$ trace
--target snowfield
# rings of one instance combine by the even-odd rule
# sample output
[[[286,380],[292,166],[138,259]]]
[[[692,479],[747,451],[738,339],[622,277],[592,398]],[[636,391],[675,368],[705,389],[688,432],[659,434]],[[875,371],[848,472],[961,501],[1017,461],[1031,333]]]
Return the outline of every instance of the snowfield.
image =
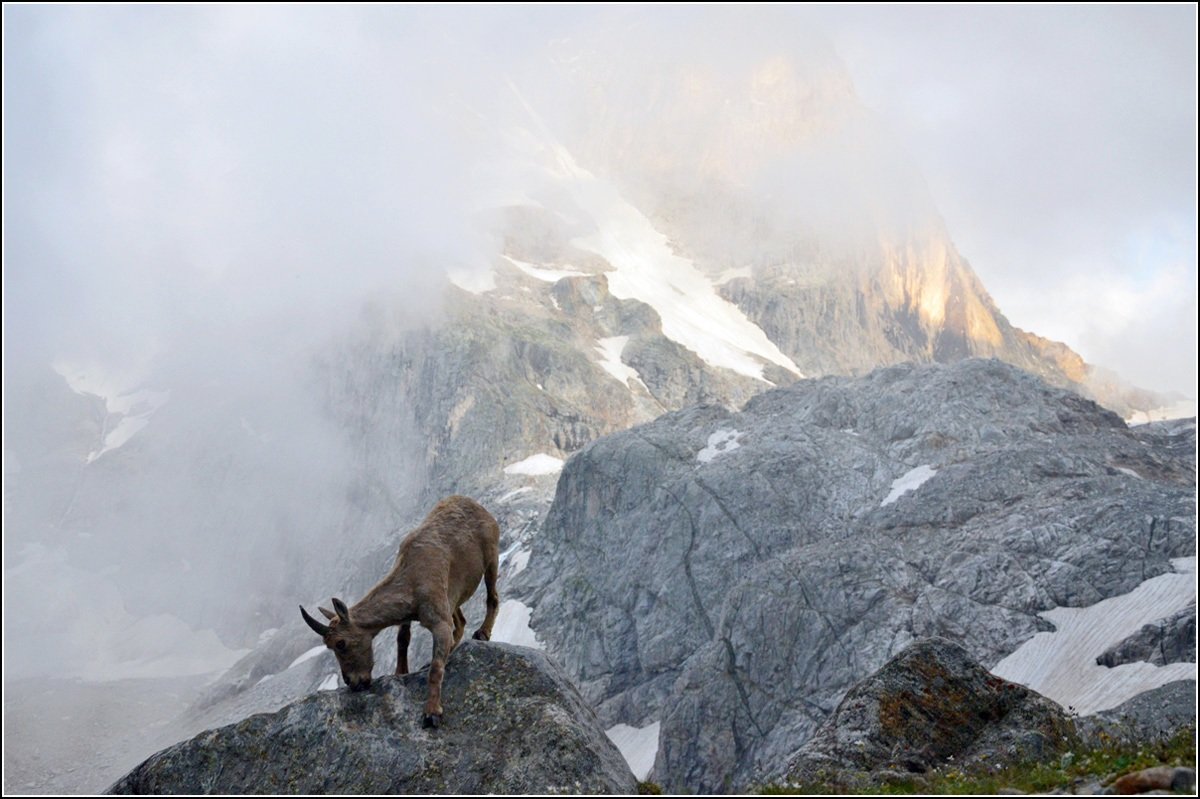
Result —
[[[991,669],[997,676],[1025,685],[1082,715],[1113,708],[1138,694],[1176,680],[1197,679],[1196,663],[1176,663],[1159,666],[1146,662],[1130,663],[1110,668],[1096,663],[1096,658],[1106,650],[1146,625],[1163,618],[1193,602],[1196,596],[1196,556],[1171,561],[1177,571],[1149,579],[1127,594],[1107,599],[1086,608],[1057,608],[1038,614],[1055,625],[1056,631],[1039,633]]]
[[[676,254],[669,241],[640,210],[623,198],[614,185],[580,166],[569,151],[558,141],[515,87],[509,84],[532,121],[533,130],[514,130],[512,140],[521,142],[526,153],[540,163],[544,173],[566,193],[581,217],[589,221],[594,230],[572,240],[572,244],[602,257],[614,268],[606,274],[610,293],[619,300],[636,299],[649,305],[660,315],[664,336],[694,352],[709,365],[724,368],[766,382],[763,373],[764,364],[774,364],[802,376],[797,366],[737,306],[720,297],[713,282],[688,259]]]

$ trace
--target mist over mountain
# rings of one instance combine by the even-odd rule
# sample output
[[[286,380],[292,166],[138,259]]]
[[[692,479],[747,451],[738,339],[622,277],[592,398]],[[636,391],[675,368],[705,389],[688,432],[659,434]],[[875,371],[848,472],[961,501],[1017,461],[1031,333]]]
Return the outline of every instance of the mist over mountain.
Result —
[[[5,655],[9,676],[104,680],[220,673],[185,724],[211,723],[336,684],[336,671],[297,619],[295,603],[359,596],[386,570],[399,539],[444,494],[476,495],[502,521],[505,580],[525,570],[550,506],[561,464],[595,440],[699,403],[738,408],[761,392],[809,377],[865,374],[881,366],[996,357],[1126,415],[1168,403],[1090,365],[1068,346],[1011,326],[955,243],[919,170],[880,116],[864,105],[833,45],[814,27],[786,10],[715,8],[685,13],[553,12],[544,27],[493,35],[513,12],[493,8],[451,25],[431,11],[301,9],[281,27],[269,14],[170,8],[107,15],[69,7],[5,12],[22,34],[5,34],[6,102],[9,149],[29,156],[6,164],[5,509],[6,636],[36,643]],[[506,604],[507,639],[539,644],[532,590]]]

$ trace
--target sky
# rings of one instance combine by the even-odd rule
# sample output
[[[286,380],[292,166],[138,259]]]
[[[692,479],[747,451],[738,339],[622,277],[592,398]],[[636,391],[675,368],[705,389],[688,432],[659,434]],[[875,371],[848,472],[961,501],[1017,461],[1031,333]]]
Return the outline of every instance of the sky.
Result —
[[[563,53],[614,14],[592,6],[380,7],[103,7],[6,5],[4,12],[4,303],[6,356],[59,357],[64,352],[133,366],[198,334],[192,325],[302,315],[313,333],[335,327],[365,294],[419,297],[446,265],[470,262],[489,246],[463,216],[479,186],[480,138],[459,137],[463,109],[484,108],[500,74],[527,75],[549,47]],[[804,46],[826,39],[849,70],[856,92],[919,168],[954,240],[1010,322],[1068,345],[1137,384],[1196,395],[1196,12],[1194,6],[844,6],[688,11],[693,33],[715,20],[701,46],[720,51],[728,23],[743,14],[776,14]],[[676,9],[659,7],[615,13],[640,14],[671,30]]]

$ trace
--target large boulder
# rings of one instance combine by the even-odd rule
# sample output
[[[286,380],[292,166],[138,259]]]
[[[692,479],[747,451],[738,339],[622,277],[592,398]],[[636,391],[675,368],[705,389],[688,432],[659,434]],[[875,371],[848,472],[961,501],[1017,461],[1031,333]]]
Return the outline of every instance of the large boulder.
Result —
[[[1162,619],[1144,626],[1135,633],[1106,651],[1095,660],[1098,664],[1110,667],[1142,661],[1161,666],[1171,663],[1196,662],[1196,605],[1194,601],[1189,605]]]
[[[631,793],[636,791],[636,779],[573,686],[544,654],[523,647],[465,640],[448,662],[443,688],[444,722],[436,731],[422,727],[422,707],[427,691],[426,673],[379,679],[366,692],[352,693],[346,689],[318,692],[274,713],[254,715],[238,723],[203,733],[153,755],[108,789],[113,794],[248,793],[482,794],[495,793]]]
[[[932,638],[916,641],[875,673],[852,688],[833,713],[790,760],[787,771],[787,782],[859,790],[894,773],[922,773],[952,761],[958,767],[986,761],[988,765],[1047,758],[1061,751],[1076,740],[1075,724],[1062,707],[1029,689],[997,677],[973,661],[963,648],[945,639]]]

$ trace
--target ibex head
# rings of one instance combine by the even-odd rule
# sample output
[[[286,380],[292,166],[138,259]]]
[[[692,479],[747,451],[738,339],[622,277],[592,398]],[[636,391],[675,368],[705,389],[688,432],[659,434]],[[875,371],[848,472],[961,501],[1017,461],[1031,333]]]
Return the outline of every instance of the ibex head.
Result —
[[[372,679],[373,659],[373,635],[354,623],[347,607],[339,598],[333,598],[334,612],[319,606],[320,611],[327,619],[329,624],[322,624],[310,616],[301,605],[300,610],[305,621],[317,634],[321,635],[327,647],[333,651],[338,660],[344,682],[354,691],[360,691],[369,687]]]

